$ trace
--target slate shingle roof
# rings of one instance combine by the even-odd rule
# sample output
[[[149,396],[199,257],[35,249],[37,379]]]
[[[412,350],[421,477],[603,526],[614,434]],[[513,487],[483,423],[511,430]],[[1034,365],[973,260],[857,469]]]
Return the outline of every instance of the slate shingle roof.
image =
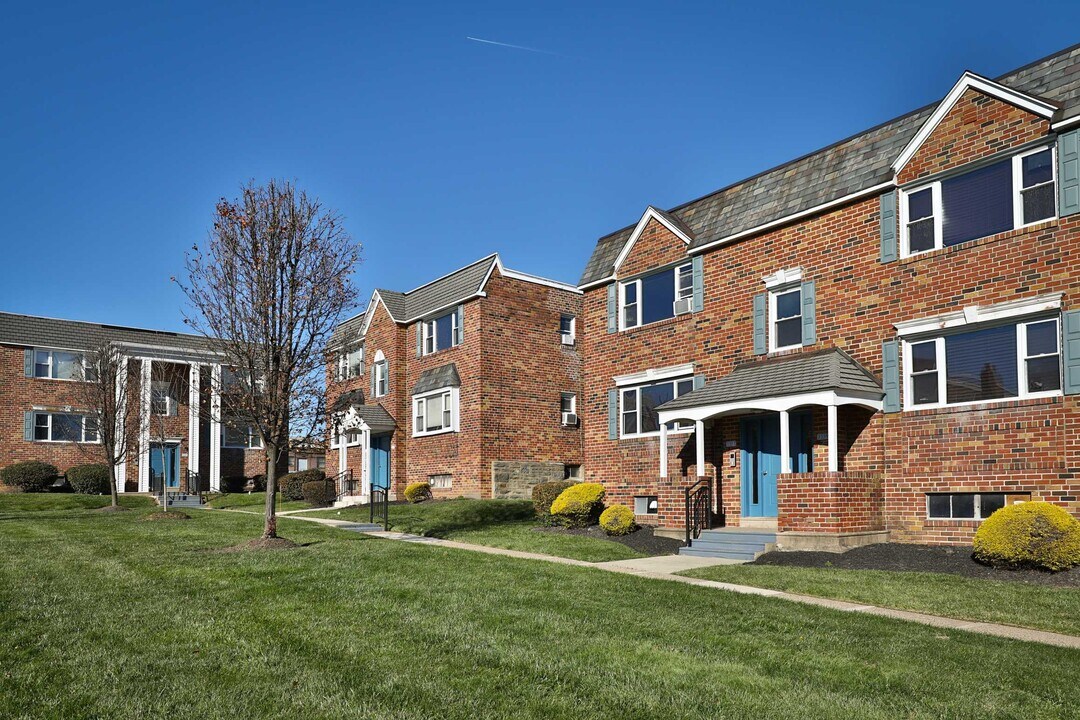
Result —
[[[377,291],[396,322],[407,322],[415,320],[439,309],[470,297],[479,292],[484,281],[497,261],[497,255],[493,254],[450,274],[405,293],[381,289]]]
[[[659,410],[672,410],[830,390],[882,395],[881,385],[871,373],[840,349],[827,349],[820,351],[753,362],[741,365],[722,378],[659,406]]]
[[[339,324],[334,330],[328,343],[328,348],[335,349],[344,346],[350,342],[359,338],[366,313],[362,312]]]
[[[167,347],[198,352],[211,351],[211,341],[199,335],[41,317],[0,312],[0,343],[77,350],[91,350],[107,342],[122,343],[132,345]]]
[[[889,181],[893,176],[891,164],[939,104],[935,103],[854,136],[670,210],[669,214],[688,226],[694,239],[691,249],[737,234]],[[1060,105],[1054,121],[1080,115],[1080,44],[999,77],[998,83]],[[614,262],[633,230],[631,226],[599,239],[581,277],[580,284],[584,285],[609,277]]]
[[[374,433],[388,432],[393,430],[396,426],[396,422],[392,416],[380,405],[354,405],[353,407],[358,415],[371,429]]]
[[[454,362],[449,364],[430,369],[421,373],[412,391],[412,396],[435,390],[448,387],[460,387],[461,381]]]
[[[329,409],[330,413],[338,413],[343,411],[354,405],[363,405],[365,401],[364,394],[362,389],[355,389],[355,390],[344,392],[338,397]]]

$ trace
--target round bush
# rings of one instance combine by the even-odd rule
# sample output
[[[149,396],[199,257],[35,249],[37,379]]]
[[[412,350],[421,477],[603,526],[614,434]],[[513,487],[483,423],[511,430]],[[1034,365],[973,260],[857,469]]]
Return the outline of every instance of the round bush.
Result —
[[[1080,522],[1061,507],[1045,502],[1026,502],[1000,508],[981,524],[974,537],[974,557],[981,562],[998,567],[1017,568],[1031,568],[1059,571],[1080,565]]]
[[[563,491],[551,505],[551,514],[553,519],[560,524],[570,527],[584,527],[595,524],[603,508],[603,501],[605,494],[603,486],[598,483],[578,483]]]
[[[110,494],[111,490],[110,468],[103,464],[85,464],[71,467],[65,474],[68,482],[75,493],[94,495]]]
[[[325,480],[316,480],[303,483],[302,488],[302,495],[304,500],[315,507],[325,507],[331,504],[336,498],[333,485]]]
[[[427,482],[416,482],[408,485],[404,492],[405,499],[411,503],[420,503],[432,499],[431,485]]]
[[[278,483],[283,500],[303,500],[303,484],[307,482],[316,481],[323,481],[326,477],[323,470],[313,469],[287,474],[280,478]]]
[[[575,482],[567,480],[558,480],[539,483],[532,488],[532,500],[535,511],[538,517],[542,519],[550,519],[551,515],[551,506],[554,501],[562,492],[576,484]]]
[[[622,505],[612,505],[604,510],[600,515],[599,524],[606,532],[609,535],[617,536],[626,535],[634,531],[636,528],[634,513],[627,507]]]
[[[47,492],[59,474],[57,468],[50,464],[39,461],[26,461],[13,464],[3,469],[0,476],[4,484],[18,488],[22,491],[30,493],[41,492]]]

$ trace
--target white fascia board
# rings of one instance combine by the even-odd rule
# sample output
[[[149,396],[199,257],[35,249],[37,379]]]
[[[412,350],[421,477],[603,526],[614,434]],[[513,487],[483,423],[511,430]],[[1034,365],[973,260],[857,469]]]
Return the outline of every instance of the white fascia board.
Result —
[[[892,168],[897,174],[905,166],[966,91],[972,89],[1045,118],[1049,120],[1057,110],[1055,106],[970,72],[965,72],[893,163]]]
[[[694,363],[687,363],[679,365],[650,369],[636,373],[613,377],[616,386],[629,386],[647,383],[660,380],[691,375],[694,371]]]
[[[1062,130],[1068,129],[1076,125],[1080,124],[1080,115],[1079,115],[1054,123],[1051,127],[1052,131],[1058,132]]]
[[[655,220],[661,224],[688,246],[692,243],[692,239],[670,222],[651,205],[646,209],[631,235],[626,242],[613,264],[612,272],[613,276],[628,256],[635,243],[640,237],[650,220]]]
[[[372,295],[365,313],[364,321],[360,335],[366,336],[376,309],[380,303],[384,305],[389,316],[394,320],[392,314],[382,301],[381,296],[376,289]]]
[[[614,275],[610,275],[610,276],[577,286],[579,290],[584,291],[600,286],[608,284],[616,279]]]
[[[509,269],[503,266],[500,260],[497,259],[496,263],[502,275],[506,277],[531,283],[546,286],[571,292],[581,295],[581,290],[576,286],[545,278]]]
[[[978,324],[1028,316],[1058,310],[1061,306],[1062,293],[1054,293],[1046,295],[987,306],[968,306],[961,310],[921,319],[894,323],[898,336],[907,337],[936,333],[945,330]]]
[[[674,421],[701,421],[725,414],[755,411],[780,412],[807,405],[827,406],[855,405],[878,411],[882,410],[882,397],[881,393],[843,392],[832,390],[825,390],[816,392],[756,399],[670,410],[658,410],[658,421],[662,426]]]
[[[890,180],[886,182],[860,190],[845,196],[769,222],[761,225],[750,228],[735,234],[718,239],[701,246],[688,250],[688,254],[693,255],[700,254],[714,247],[730,243],[748,236],[756,235],[781,226],[786,225],[798,220],[853,201],[869,195],[877,194],[885,190],[895,187],[895,181]]]

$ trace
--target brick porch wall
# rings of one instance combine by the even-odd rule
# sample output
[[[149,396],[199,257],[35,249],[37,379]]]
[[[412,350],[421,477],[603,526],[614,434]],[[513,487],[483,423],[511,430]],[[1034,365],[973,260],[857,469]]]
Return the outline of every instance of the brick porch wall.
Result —
[[[879,475],[871,473],[818,471],[806,473],[786,473],[778,476],[777,485],[778,507],[778,531],[783,532],[815,532],[838,533],[880,530],[884,528],[882,479]]]

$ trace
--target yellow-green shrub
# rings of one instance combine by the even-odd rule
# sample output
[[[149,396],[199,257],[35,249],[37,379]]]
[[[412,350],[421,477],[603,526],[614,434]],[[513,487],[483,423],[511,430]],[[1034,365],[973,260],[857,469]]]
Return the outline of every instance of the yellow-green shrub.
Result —
[[[603,486],[597,483],[579,483],[563,491],[551,505],[551,515],[555,521],[568,527],[584,527],[595,523],[603,508],[603,501],[605,494]]]
[[[575,481],[565,480],[556,480],[539,483],[532,488],[532,501],[537,516],[543,520],[550,520],[551,505],[558,496],[568,488],[574,485]]]
[[[599,524],[605,530],[608,535],[618,536],[628,534],[636,529],[634,514],[629,508],[623,505],[612,505],[604,510],[600,515]]]
[[[415,482],[408,485],[404,492],[405,499],[411,503],[418,503],[432,499],[431,485],[427,482]]]
[[[1035,568],[1057,571],[1080,565],[1080,522],[1062,508],[1046,502],[1027,502],[1000,508],[981,524],[974,537],[974,555],[977,560],[995,566],[1015,568]]]

